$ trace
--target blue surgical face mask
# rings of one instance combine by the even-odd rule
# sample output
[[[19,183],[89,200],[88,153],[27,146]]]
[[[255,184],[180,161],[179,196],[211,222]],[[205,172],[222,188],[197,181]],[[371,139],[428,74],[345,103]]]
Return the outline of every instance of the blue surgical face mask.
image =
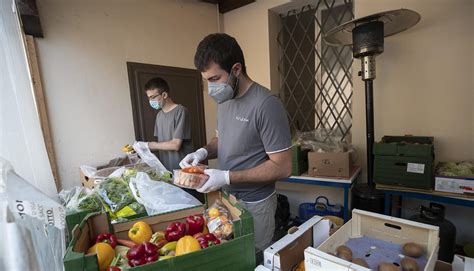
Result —
[[[234,98],[236,94],[238,79],[237,77],[237,80],[234,86],[234,89],[229,83],[231,76],[232,78],[232,73],[231,73],[228,78],[227,82],[226,83],[214,82],[208,82],[208,95],[213,98],[216,102],[218,104],[220,104],[230,100]]]
[[[162,107],[161,106],[159,102],[155,100],[152,100],[150,101],[149,102],[150,105],[153,109],[158,110]]]

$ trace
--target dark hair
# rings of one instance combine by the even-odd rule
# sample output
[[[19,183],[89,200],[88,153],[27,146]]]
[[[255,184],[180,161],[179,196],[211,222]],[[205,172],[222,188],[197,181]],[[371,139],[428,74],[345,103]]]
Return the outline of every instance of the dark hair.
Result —
[[[145,91],[151,90],[158,89],[158,93],[161,94],[164,92],[168,92],[169,94],[169,86],[165,79],[159,77],[155,77],[148,81],[145,85]]]
[[[194,63],[197,69],[201,72],[205,71],[213,61],[221,67],[230,74],[232,66],[236,63],[241,63],[243,73],[246,74],[246,68],[243,53],[235,38],[223,33],[217,33],[206,36],[199,44],[195,54]]]

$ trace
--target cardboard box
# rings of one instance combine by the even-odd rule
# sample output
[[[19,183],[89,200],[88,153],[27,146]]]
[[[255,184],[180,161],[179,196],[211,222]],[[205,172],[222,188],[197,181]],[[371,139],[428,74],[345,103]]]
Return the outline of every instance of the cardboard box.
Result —
[[[304,260],[304,250],[310,246],[317,246],[329,237],[330,221],[319,216],[315,216],[298,227],[295,227],[289,230],[289,233],[264,251],[264,265],[268,270],[279,271],[291,271],[294,266]]]
[[[441,261],[438,260],[436,263],[434,271],[452,271],[453,269],[451,264]]]
[[[335,252],[337,247],[344,244],[351,238],[365,236],[382,240],[401,245],[410,242],[414,242],[420,244],[427,253],[427,263],[424,269],[426,271],[433,271],[435,267],[438,255],[439,243],[439,228],[435,226],[420,223],[378,214],[360,210],[354,209],[352,213],[352,219],[344,225],[319,246],[317,248],[309,247],[305,250],[305,270],[310,271],[367,271],[371,270],[329,254]]]
[[[238,205],[236,198],[219,192],[207,193],[207,203],[210,205],[219,199],[229,209],[234,223],[234,238],[222,244],[184,255],[128,269],[135,271],[158,270],[162,271],[209,270],[225,270],[231,265],[233,270],[251,270],[255,268],[255,246],[253,230],[253,220],[250,213]],[[101,233],[114,233],[120,239],[128,239],[128,231],[137,220],[129,221],[112,225],[106,213],[89,214],[73,231],[73,237],[66,251],[64,258],[64,266],[66,271],[98,271],[97,254],[86,254],[87,249],[93,244],[94,237]],[[207,204],[195,207],[139,219],[149,224],[154,231],[164,230],[171,222],[178,221],[184,222],[186,217],[190,215],[201,213],[206,209]]]
[[[455,177],[435,176],[435,191],[447,192],[451,193],[462,194],[467,194],[474,195],[474,177]]]
[[[317,152],[308,152],[308,174],[311,176],[341,177],[350,177],[351,170],[352,164],[351,153],[349,152],[322,153]]]

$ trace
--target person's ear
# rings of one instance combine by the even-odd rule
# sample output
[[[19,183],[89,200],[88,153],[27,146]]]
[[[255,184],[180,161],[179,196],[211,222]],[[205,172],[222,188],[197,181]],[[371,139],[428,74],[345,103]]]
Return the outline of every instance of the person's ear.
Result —
[[[169,97],[168,92],[164,91],[163,93],[162,91],[162,97],[163,99],[167,99]]]
[[[239,77],[242,72],[242,64],[240,63],[236,63],[232,66],[232,70],[235,76],[238,77]]]

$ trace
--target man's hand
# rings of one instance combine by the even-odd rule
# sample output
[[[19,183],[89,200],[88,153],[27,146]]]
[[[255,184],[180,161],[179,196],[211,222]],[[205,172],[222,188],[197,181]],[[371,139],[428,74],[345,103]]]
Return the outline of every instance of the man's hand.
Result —
[[[206,159],[208,154],[207,150],[203,148],[201,148],[194,152],[189,154],[184,157],[184,158],[179,164],[181,168],[184,168],[197,165],[200,162]]]
[[[214,169],[208,169],[203,172],[210,177],[209,178],[206,182],[205,182],[201,188],[197,189],[198,192],[203,193],[207,193],[213,191],[215,191],[226,185],[229,185],[230,183],[229,171],[226,171]]]

